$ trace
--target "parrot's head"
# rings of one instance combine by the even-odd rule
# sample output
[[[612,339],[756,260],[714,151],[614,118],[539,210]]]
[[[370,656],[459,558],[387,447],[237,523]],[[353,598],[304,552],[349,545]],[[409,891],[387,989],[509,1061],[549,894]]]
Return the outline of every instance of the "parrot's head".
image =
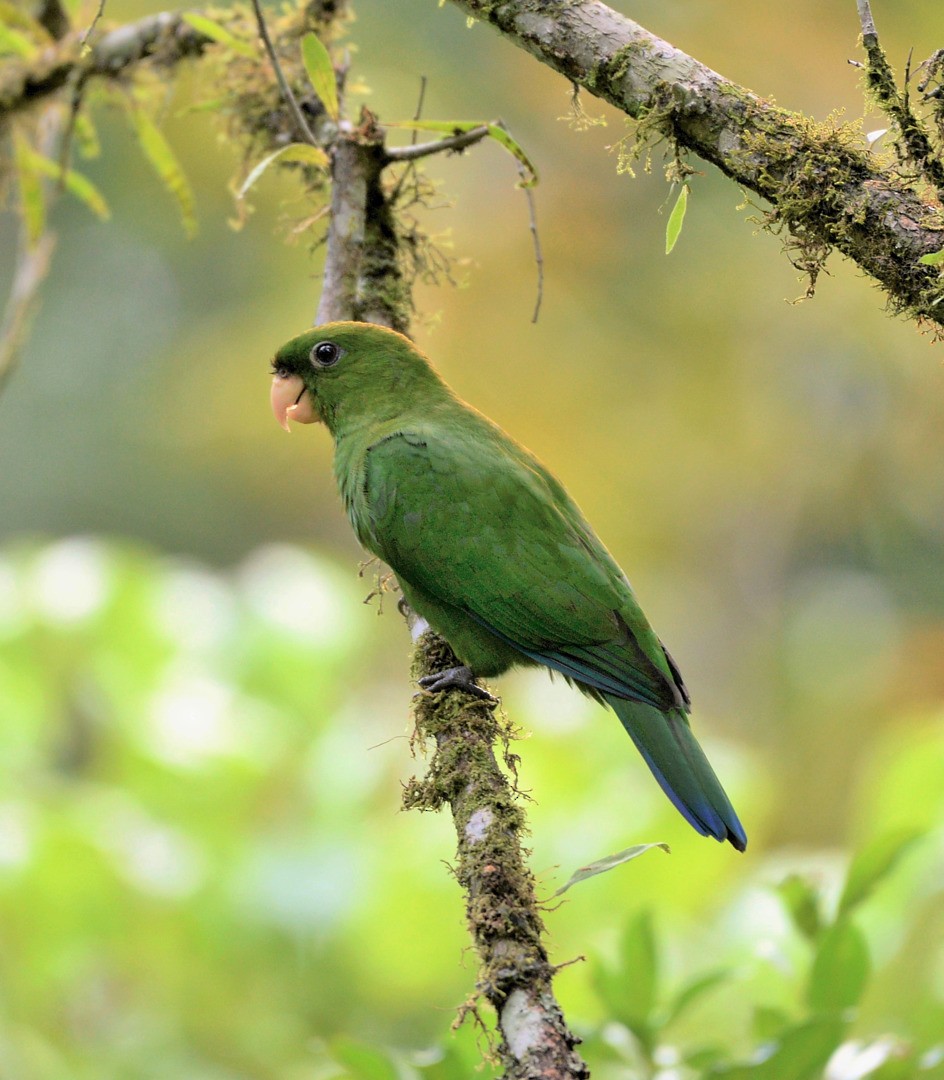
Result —
[[[428,361],[404,335],[377,325],[357,322],[334,322],[315,327],[293,338],[279,349],[272,361],[271,403],[276,419],[288,431],[290,419],[305,423],[324,422],[335,434],[340,424],[368,420],[390,419],[435,395],[449,392]]]

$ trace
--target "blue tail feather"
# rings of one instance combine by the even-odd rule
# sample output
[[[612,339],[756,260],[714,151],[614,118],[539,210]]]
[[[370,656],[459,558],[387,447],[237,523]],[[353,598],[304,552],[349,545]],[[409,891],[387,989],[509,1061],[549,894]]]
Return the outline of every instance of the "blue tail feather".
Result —
[[[685,819],[700,833],[723,842],[727,840],[739,851],[745,850],[747,842],[746,834],[729,800],[706,757],[691,731],[684,713],[678,709],[663,712],[651,706],[606,694],[605,698],[619,718],[663,790]]]

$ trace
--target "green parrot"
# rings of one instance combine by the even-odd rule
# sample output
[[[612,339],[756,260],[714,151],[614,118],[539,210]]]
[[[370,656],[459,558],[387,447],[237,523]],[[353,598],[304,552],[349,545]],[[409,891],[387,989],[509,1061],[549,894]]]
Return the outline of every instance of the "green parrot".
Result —
[[[689,726],[690,699],[677,666],[648,623],[625,576],[560,483],[529,451],[452,392],[422,353],[405,336],[376,325],[340,321],[313,328],[287,342],[274,356],[271,401],[277,420],[289,431],[289,420],[325,423],[335,442],[334,474],[359,543],[394,569],[406,602],[446,639],[463,665],[424,681],[434,691],[457,685],[486,695],[473,678],[496,676],[517,665],[542,665],[560,673],[586,693],[612,707],[671,802],[698,832],[745,850],[747,835]]]

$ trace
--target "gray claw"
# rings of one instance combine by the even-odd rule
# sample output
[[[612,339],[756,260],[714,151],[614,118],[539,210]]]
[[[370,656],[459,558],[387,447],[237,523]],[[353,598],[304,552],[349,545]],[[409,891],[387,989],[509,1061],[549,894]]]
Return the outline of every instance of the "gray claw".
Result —
[[[418,680],[419,685],[429,692],[438,692],[448,689],[459,689],[471,695],[491,703],[497,703],[499,700],[482,687],[476,684],[473,673],[468,666],[463,665],[447,669],[441,672],[423,677]]]

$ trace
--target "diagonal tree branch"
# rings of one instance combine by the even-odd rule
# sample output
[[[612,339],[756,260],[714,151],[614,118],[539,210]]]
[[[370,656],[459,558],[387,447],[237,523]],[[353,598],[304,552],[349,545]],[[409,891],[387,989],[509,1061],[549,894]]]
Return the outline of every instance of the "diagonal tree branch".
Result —
[[[0,68],[0,128],[7,118],[54,95],[68,83],[82,83],[92,77],[116,78],[139,61],[159,56],[162,62],[171,65],[188,56],[199,55],[212,40],[190,26],[179,13],[161,12],[117,28],[104,35],[90,51],[83,53],[77,34],[68,35],[54,47],[43,51],[37,59],[26,62],[6,61]]]
[[[820,265],[831,247],[839,249],[883,286],[892,309],[944,325],[939,270],[919,263],[919,257],[944,247],[944,218],[939,207],[924,201],[897,173],[881,168],[862,146],[861,137],[851,128],[819,123],[778,107],[730,81],[598,0],[575,0],[565,3],[542,0],[451,0],[458,8],[496,28],[503,36],[570,80],[720,169],[739,184],[773,203],[775,223],[786,227],[802,262]]]

